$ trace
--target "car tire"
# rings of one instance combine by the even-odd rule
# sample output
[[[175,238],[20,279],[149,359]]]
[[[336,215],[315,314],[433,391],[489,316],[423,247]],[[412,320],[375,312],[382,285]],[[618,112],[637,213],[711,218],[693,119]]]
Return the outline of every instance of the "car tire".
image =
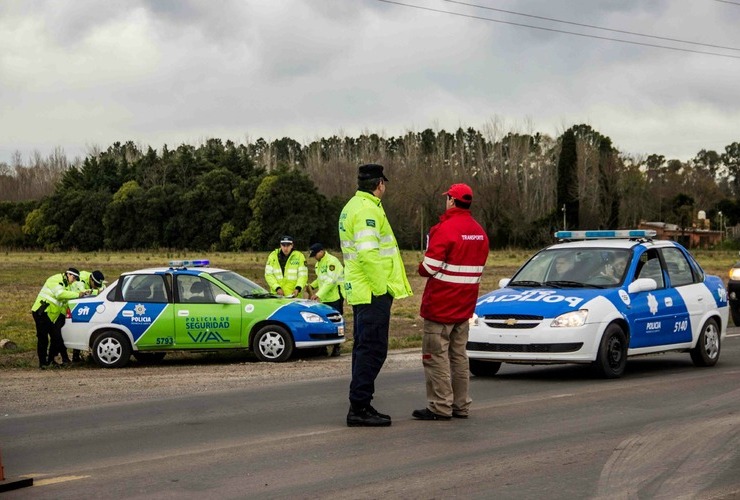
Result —
[[[132,353],[133,357],[141,364],[155,364],[161,362],[165,358],[166,354],[165,352],[143,352],[137,351]]]
[[[93,358],[98,365],[104,368],[119,368],[124,366],[129,362],[131,354],[131,347],[128,338],[122,333],[115,331],[106,331],[97,337],[94,342],[92,348],[92,354]]]
[[[720,340],[720,330],[715,319],[710,318],[705,322],[703,326],[695,347],[690,350],[690,356],[695,366],[704,367],[714,366],[717,362],[719,358],[721,349]]]
[[[608,379],[613,379],[621,377],[626,367],[628,343],[622,327],[612,322],[606,329],[602,337],[596,359],[593,366],[601,377]]]
[[[282,326],[276,325],[266,325],[256,332],[253,344],[253,349],[255,354],[260,361],[271,362],[283,362],[288,360],[292,354],[293,350],[293,341],[291,336]]]
[[[485,361],[480,360],[476,359],[469,359],[469,365],[470,373],[478,377],[491,377],[497,374],[502,364],[501,362]]]

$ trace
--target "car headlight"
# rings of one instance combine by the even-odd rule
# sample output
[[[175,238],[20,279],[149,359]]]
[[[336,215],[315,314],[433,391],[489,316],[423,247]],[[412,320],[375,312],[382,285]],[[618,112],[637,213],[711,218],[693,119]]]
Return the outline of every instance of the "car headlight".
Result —
[[[319,323],[323,322],[323,320],[321,316],[315,313],[310,312],[306,311],[301,311],[300,313],[305,322],[312,323]]]
[[[588,316],[588,309],[580,309],[582,310],[568,312],[557,317],[551,322],[551,327],[579,327],[584,325]]]
[[[479,325],[479,319],[478,315],[474,313],[472,317],[469,320],[469,327],[474,327]]]
[[[729,279],[732,280],[740,280],[740,267],[736,268],[732,268],[729,273]]]

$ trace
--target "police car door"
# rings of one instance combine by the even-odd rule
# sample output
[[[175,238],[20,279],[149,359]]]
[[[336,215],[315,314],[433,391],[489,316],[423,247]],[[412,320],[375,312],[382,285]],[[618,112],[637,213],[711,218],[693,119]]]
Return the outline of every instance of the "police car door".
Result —
[[[215,300],[216,295],[226,293],[215,284],[199,276],[188,274],[178,274],[175,278],[177,294],[175,304],[175,342],[179,348],[188,347],[196,349],[230,348],[241,347],[241,304],[218,304]]]
[[[639,256],[635,278],[650,278],[655,280],[658,286],[656,290],[641,292],[637,293],[631,300],[631,305],[633,322],[629,348],[649,347],[677,343],[675,330],[683,325],[688,326],[688,314],[683,300],[674,288],[670,287],[666,280],[662,263],[657,249],[649,249]]]
[[[670,286],[676,291],[688,315],[688,319],[680,315],[674,325],[672,342],[690,342],[692,338],[692,329],[697,330],[701,328],[701,321],[706,311],[714,305],[714,299],[707,288],[692,271],[692,267],[684,253],[678,247],[669,247],[661,250],[665,263]]]
[[[164,274],[133,274],[121,276],[120,281],[121,299],[124,303],[113,322],[122,325],[129,329],[138,348],[144,348],[154,346],[166,347],[172,345],[173,335],[173,311],[169,303],[169,296]]]

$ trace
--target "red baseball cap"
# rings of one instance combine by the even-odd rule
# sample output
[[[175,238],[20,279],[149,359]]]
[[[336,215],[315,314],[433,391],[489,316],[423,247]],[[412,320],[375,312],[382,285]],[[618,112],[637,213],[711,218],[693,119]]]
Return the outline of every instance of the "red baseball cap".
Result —
[[[472,190],[469,185],[462,183],[450,185],[450,188],[442,195],[447,195],[455,199],[463,202],[468,203],[472,202],[473,198],[473,194]]]

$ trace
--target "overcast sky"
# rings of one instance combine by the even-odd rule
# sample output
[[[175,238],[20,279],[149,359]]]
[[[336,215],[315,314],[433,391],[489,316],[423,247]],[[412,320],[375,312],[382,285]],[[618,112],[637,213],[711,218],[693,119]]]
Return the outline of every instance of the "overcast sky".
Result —
[[[573,124],[586,123],[610,138],[621,152],[638,155],[655,153],[687,161],[703,148],[720,151],[740,137],[740,1],[691,0],[468,0],[469,4],[706,45],[644,37],[514,15],[440,0],[398,0],[405,4],[462,14],[454,15],[370,0],[129,0],[1,0],[0,5],[0,162],[10,162],[14,152],[19,150],[25,163],[35,150],[46,156],[60,146],[70,158],[86,155],[93,145],[105,149],[113,142],[130,140],[157,148],[187,143],[195,145],[214,137],[245,143],[261,137],[270,140],[287,136],[304,143],[333,134],[355,136],[368,132],[389,136],[427,129],[455,131],[459,126],[480,129],[495,121],[506,131],[540,132],[556,136]],[[482,18],[694,51],[672,50],[515,26]]]

